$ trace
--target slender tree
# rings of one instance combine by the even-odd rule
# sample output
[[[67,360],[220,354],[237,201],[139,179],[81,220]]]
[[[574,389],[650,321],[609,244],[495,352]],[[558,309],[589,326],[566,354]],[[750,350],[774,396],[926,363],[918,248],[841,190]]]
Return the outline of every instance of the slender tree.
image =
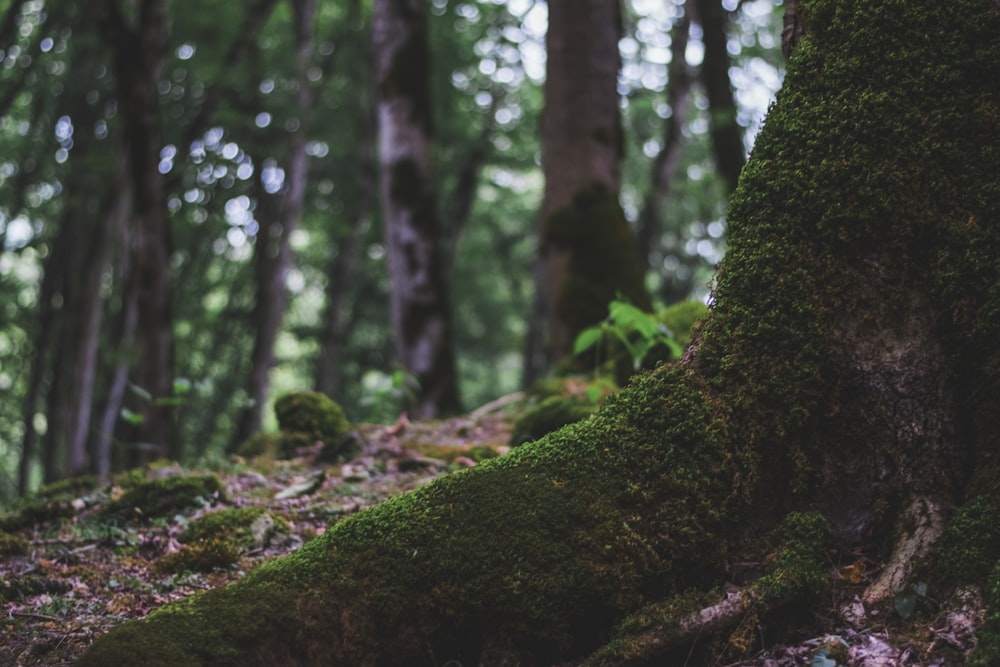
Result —
[[[729,74],[731,59],[728,50],[729,37],[727,33],[730,24],[728,15],[720,0],[693,0],[689,4],[695,11],[703,30],[704,56],[699,75],[708,97],[710,120],[709,126],[716,167],[723,178],[730,193],[735,189],[745,160],[746,151],[743,139],[743,130],[737,122],[736,106]]]
[[[671,60],[668,70],[668,80],[665,94],[670,113],[663,123],[663,133],[660,148],[650,167],[650,182],[639,217],[636,234],[636,243],[641,263],[646,267],[649,263],[662,228],[661,211],[662,203],[668,198],[684,145],[682,130],[687,118],[687,111],[694,78],[685,57],[691,24],[690,13],[685,4],[684,12],[675,22],[671,35]]]
[[[437,207],[434,181],[431,172],[432,131],[427,6],[418,0],[377,0],[374,5],[373,26],[377,90],[377,113],[381,195],[391,291],[391,315],[398,361],[419,383],[418,394],[411,407],[412,416],[427,418],[455,412],[460,408],[454,349],[452,316],[447,271],[447,248]]]
[[[830,550],[860,551],[884,562],[864,593],[866,602],[884,601],[917,577],[927,576],[933,598],[946,600],[956,585],[983,585],[1000,556],[993,525],[1000,499],[996,482],[1000,448],[1000,297],[1000,198],[995,175],[1000,172],[1000,13],[994,0],[841,3],[836,0],[803,2],[806,31],[792,55],[784,83],[729,206],[730,242],[711,310],[693,346],[680,361],[639,377],[588,420],[339,522],[297,553],[257,569],[236,585],[167,607],[144,621],[124,624],[96,642],[78,665],[333,664],[670,665],[669,648],[736,624],[751,612],[764,622],[781,622],[769,613],[790,602],[824,608],[831,601]],[[759,562],[763,575],[746,568],[733,589],[734,563]]]
[[[287,154],[283,162],[284,179],[278,191],[273,191],[268,170],[260,169],[257,175],[257,212],[260,225],[254,249],[254,271],[257,288],[253,317],[255,333],[249,382],[247,387],[248,405],[242,411],[231,446],[233,450],[261,428],[275,356],[275,346],[287,304],[287,276],[293,261],[290,237],[299,224],[304,205],[308,167],[307,144],[307,123],[311,117],[314,101],[307,74],[313,61],[316,0],[292,0],[293,19],[292,25],[296,57],[295,71],[297,128],[291,135]]]

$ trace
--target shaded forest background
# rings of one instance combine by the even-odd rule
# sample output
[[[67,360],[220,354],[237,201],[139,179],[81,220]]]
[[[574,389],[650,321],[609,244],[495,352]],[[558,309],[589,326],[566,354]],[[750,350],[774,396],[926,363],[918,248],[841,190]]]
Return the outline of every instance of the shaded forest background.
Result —
[[[272,418],[264,408],[281,392],[310,387],[331,395],[353,421],[393,420],[422,391],[396,353],[389,305],[395,285],[389,279],[378,157],[377,54],[371,2],[303,0],[197,3],[190,0],[80,3],[11,0],[0,4],[0,430],[0,504],[41,483],[84,472],[106,473],[161,454],[189,462],[222,457]],[[541,161],[548,7],[538,0],[434,1],[427,4],[428,45],[427,94],[432,122],[431,170],[452,316],[460,405],[468,409],[514,391],[550,371],[556,360],[544,353],[544,274],[538,270],[539,212],[546,185]],[[780,1],[632,0],[623,3],[616,96],[624,143],[619,200],[634,235],[654,307],[706,296],[714,267],[724,251],[726,197],[782,74]]]

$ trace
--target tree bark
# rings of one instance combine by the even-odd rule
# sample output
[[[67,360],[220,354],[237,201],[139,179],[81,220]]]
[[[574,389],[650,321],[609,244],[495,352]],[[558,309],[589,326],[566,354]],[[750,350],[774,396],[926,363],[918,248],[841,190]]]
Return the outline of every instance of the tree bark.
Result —
[[[454,352],[452,315],[447,270],[447,250],[437,207],[431,164],[432,123],[431,119],[429,49],[425,4],[416,0],[377,0],[374,6],[373,28],[378,102],[377,107],[382,204],[385,222],[387,255],[389,269],[391,313],[398,362],[418,380],[419,388],[410,410],[413,417],[431,418],[459,411],[459,394]]]
[[[130,25],[118,1],[106,0],[98,9],[103,32],[112,50],[129,168],[132,200],[131,221],[126,232],[131,271],[125,278],[124,309],[135,307],[137,313],[135,341],[125,341],[126,347],[134,345],[134,361],[130,370],[131,392],[126,401],[142,420],[124,427],[123,439],[133,448],[132,463],[140,463],[159,457],[176,457],[176,443],[173,436],[173,349],[171,289],[169,273],[170,235],[163,178],[158,169],[162,137],[158,87],[166,54],[169,31],[166,0],[151,0],[140,5],[135,25]]]
[[[700,72],[700,78],[705,88],[709,101],[710,121],[709,126],[716,166],[727,186],[729,192],[735,190],[745,160],[746,150],[743,140],[743,131],[737,122],[736,107],[729,72],[731,61],[727,47],[729,18],[720,0],[694,0],[693,5],[703,29],[704,57]]]
[[[553,0],[549,5],[545,94],[546,103],[541,122],[542,161],[546,185],[541,206],[539,255],[544,276],[544,302],[547,306],[547,364],[570,355],[576,333],[606,316],[608,304],[619,292],[641,308],[649,306],[643,271],[636,258],[631,233],[617,200],[620,188],[620,161],[623,151],[617,83],[619,65],[618,44],[622,29],[619,3],[615,0]]]
[[[939,574],[943,568],[979,584],[970,565],[989,572],[1000,557],[996,543],[939,554],[928,551],[955,506],[1000,505],[1000,290],[1000,204],[995,175],[1000,172],[1000,14],[993,0],[842,3],[815,0],[807,5],[810,30],[795,49],[781,90],[729,206],[730,243],[709,315],[683,359],[638,377],[587,420],[340,522],[291,556],[258,568],[241,582],[120,627],[94,645],[78,665],[133,664],[360,664],[427,665],[448,663],[501,665],[614,664],[635,627],[654,643],[706,604],[688,592],[720,590],[741,560],[770,563],[756,590],[778,600],[791,590],[799,604],[828,605],[828,549],[861,550],[888,565],[869,590],[872,599],[906,579],[910,567],[924,558],[934,597],[944,599],[955,585]],[[795,554],[813,553],[806,566]]]
[[[376,141],[374,110],[374,89],[371,70],[373,57],[370,31],[357,31],[355,38],[357,54],[350,65],[352,78],[359,91],[351,100],[358,144],[355,195],[349,199],[347,220],[349,231],[339,239],[337,253],[331,260],[327,274],[326,305],[319,340],[320,349],[316,363],[314,386],[316,390],[331,396],[337,396],[340,357],[346,340],[346,312],[349,299],[354,291],[354,279],[360,251],[362,231],[373,216],[378,177],[378,170],[375,157]],[[347,25],[355,26],[361,22],[361,9],[359,0],[353,0],[348,6]]]
[[[682,131],[687,115],[687,108],[693,81],[690,68],[685,59],[690,27],[690,11],[685,8],[684,14],[677,20],[672,31],[671,46],[671,60],[668,70],[668,79],[666,91],[666,102],[671,111],[670,116],[663,121],[662,147],[651,164],[649,190],[645,196],[636,231],[636,243],[641,264],[659,271],[659,266],[650,266],[662,230],[661,205],[668,197],[684,144]]]

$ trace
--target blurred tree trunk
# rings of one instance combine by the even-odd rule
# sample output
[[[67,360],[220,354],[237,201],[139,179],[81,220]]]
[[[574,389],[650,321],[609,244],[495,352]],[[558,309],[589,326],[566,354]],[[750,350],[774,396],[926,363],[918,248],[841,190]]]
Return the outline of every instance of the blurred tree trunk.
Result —
[[[266,168],[260,168],[266,161],[260,161],[257,176],[257,218],[260,225],[254,249],[254,270],[257,289],[253,317],[255,334],[249,382],[247,387],[248,405],[242,410],[231,447],[233,449],[261,429],[264,408],[267,402],[271,371],[275,362],[275,346],[288,300],[286,280],[293,261],[290,236],[300,222],[304,204],[308,166],[306,134],[314,103],[307,75],[313,60],[313,36],[317,0],[292,0],[296,50],[296,71],[298,127],[291,135],[288,153],[284,161],[284,179],[277,193],[268,181],[270,174]]]
[[[727,50],[729,17],[720,0],[692,0],[697,18],[703,29],[704,57],[700,72],[700,78],[708,96],[710,117],[709,127],[716,166],[727,186],[729,192],[734,191],[747,155],[743,139],[743,130],[737,122],[736,106],[729,74],[731,59]]]
[[[316,362],[314,385],[316,390],[331,396],[336,396],[341,376],[339,365],[342,349],[347,339],[346,311],[354,289],[354,277],[357,266],[363,230],[373,215],[378,176],[375,158],[375,130],[371,30],[363,26],[360,0],[350,0],[346,21],[349,31],[350,48],[355,57],[345,64],[358,93],[350,99],[357,136],[357,165],[354,195],[348,204],[347,231],[340,237],[336,253],[332,256],[327,273],[326,305],[319,337],[319,352]]]
[[[431,117],[429,48],[426,3],[416,0],[375,0],[373,26],[377,90],[377,109],[381,192],[390,283],[391,315],[398,363],[417,380],[419,388],[410,408],[412,417],[431,418],[456,412],[460,409],[447,262],[447,249],[436,201],[434,181],[431,172],[432,121]]]
[[[545,187],[540,216],[540,255],[544,279],[544,300],[547,306],[546,358],[549,365],[570,354],[576,333],[607,316],[607,305],[619,292],[642,309],[650,305],[644,286],[644,271],[637,260],[634,242],[618,201],[623,146],[617,87],[619,64],[618,43],[622,29],[618,0],[552,0],[549,4],[549,25],[547,35],[547,74],[544,88],[545,106],[541,123],[541,143]]]
[[[124,234],[129,270],[124,276],[123,313],[135,308],[136,313],[134,338],[123,342],[121,353],[131,356],[128,391],[124,404],[137,418],[132,422],[121,425],[121,439],[132,447],[131,463],[137,464],[159,457],[176,457],[177,452],[174,437],[172,304],[169,272],[170,236],[163,176],[159,172],[160,151],[163,143],[158,89],[166,53],[169,30],[166,0],[149,0],[139,5],[133,25],[127,17],[128,12],[118,0],[105,0],[97,7],[103,34],[112,51],[129,178],[123,186],[131,189],[130,221]]]
[[[685,58],[691,22],[689,8],[685,7],[683,15],[675,22],[671,36],[671,61],[668,67],[668,77],[665,95],[670,114],[663,122],[663,132],[660,149],[651,165],[649,188],[644,198],[636,233],[636,244],[642,265],[659,272],[660,267],[653,264],[663,226],[661,211],[663,203],[668,198],[684,145],[682,129],[686,121],[687,111],[693,80],[690,67]]]
[[[25,428],[19,484],[22,493],[26,491],[38,436],[34,426],[34,415],[39,412],[46,416],[41,455],[44,482],[103,469],[94,454],[92,434],[95,394],[101,383],[99,363],[99,342],[104,312],[102,281],[108,268],[120,210],[117,184],[126,177],[125,160],[121,157],[109,158],[90,129],[99,119],[101,106],[88,99],[93,93],[93,71],[106,55],[92,26],[84,20],[74,43],[62,116],[73,129],[64,128],[72,148],[66,153],[73,166],[63,181],[63,210],[44,266],[37,318],[38,334],[35,338],[35,354],[23,408]],[[59,20],[67,21],[69,16],[59,15]]]

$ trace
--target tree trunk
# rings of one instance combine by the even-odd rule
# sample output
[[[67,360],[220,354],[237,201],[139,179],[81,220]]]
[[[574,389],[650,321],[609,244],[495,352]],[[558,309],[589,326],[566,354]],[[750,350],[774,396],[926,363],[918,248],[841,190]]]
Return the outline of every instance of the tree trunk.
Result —
[[[377,108],[382,207],[384,212],[392,321],[398,362],[417,379],[419,390],[410,410],[413,417],[428,418],[456,412],[460,409],[447,266],[447,250],[437,209],[431,166],[432,123],[431,118],[429,49],[425,3],[414,0],[376,0],[374,7],[373,27],[378,101]]]
[[[265,406],[267,402],[270,376],[275,360],[275,346],[287,304],[286,278],[293,262],[290,236],[300,221],[304,204],[308,166],[306,125],[313,108],[313,97],[307,77],[313,54],[313,35],[316,5],[315,0],[294,0],[293,5],[296,52],[297,110],[300,126],[292,135],[286,160],[284,182],[279,193],[268,193],[265,184],[266,173],[262,168],[258,174],[258,214],[260,225],[254,250],[255,277],[257,288],[253,318],[255,334],[250,375],[247,391],[249,400],[241,414],[230,449],[234,450],[261,428]]]
[[[357,135],[358,155],[354,196],[350,198],[347,217],[349,230],[338,242],[337,254],[331,259],[327,273],[326,306],[318,343],[320,348],[316,364],[314,386],[316,390],[331,396],[337,396],[340,356],[346,340],[345,321],[348,301],[354,291],[354,279],[360,251],[362,232],[372,217],[379,170],[375,161],[375,142],[374,93],[371,72],[373,54],[370,31],[357,31],[357,55],[350,64],[353,80],[359,91],[351,100]],[[361,9],[359,0],[352,0],[348,7],[347,24],[354,26],[361,22]]]
[[[710,116],[710,133],[716,166],[728,188],[729,193],[735,190],[745,159],[746,150],[743,140],[743,131],[737,122],[736,108],[729,71],[731,62],[727,47],[729,18],[720,0],[694,0],[693,5],[703,29],[704,57],[699,75],[708,96]]]
[[[618,42],[621,35],[620,7],[616,0],[554,0],[549,3],[549,27],[547,37],[547,74],[544,90],[546,103],[541,122],[542,157],[545,186],[540,218],[540,255],[544,277],[544,301],[547,305],[547,358],[549,365],[570,354],[576,333],[606,317],[608,304],[619,292],[642,309],[650,306],[642,269],[636,258],[630,231],[619,204],[620,176],[619,162],[623,152],[617,83],[619,65]]]
[[[660,211],[662,204],[668,197],[684,144],[682,130],[685,123],[692,84],[690,68],[685,59],[691,22],[689,9],[685,9],[685,13],[677,20],[672,30],[671,55],[666,92],[666,101],[671,111],[670,116],[664,120],[662,145],[651,166],[649,189],[645,196],[636,231],[636,244],[641,264],[658,271],[660,266],[650,266],[654,253],[654,248],[659,246],[662,224]]]
[[[730,243],[708,318],[683,359],[637,378],[590,419],[340,522],[291,556],[258,568],[239,583],[120,627],[94,645],[79,666],[114,664],[394,664],[656,664],[671,632],[695,636],[688,621],[699,608],[712,631],[749,599],[759,614],[791,599],[818,606],[830,603],[829,547],[841,558],[858,549],[886,566],[868,588],[869,601],[891,594],[923,560],[931,597],[946,599],[956,583],[978,584],[1000,557],[997,540],[966,533],[951,551],[929,551],[954,507],[1000,506],[1000,442],[1000,200],[995,175],[1000,172],[1000,14],[993,0],[844,3],[816,0],[805,5],[807,30],[793,54],[784,83],[729,207]],[[766,573],[726,605],[708,593],[723,587],[743,561],[758,561]],[[978,519],[990,529],[996,513]],[[968,530],[959,519],[948,530]]]
[[[112,49],[129,167],[132,196],[131,220],[127,232],[130,274],[125,276],[124,309],[135,307],[137,312],[133,363],[130,373],[131,392],[126,402],[141,420],[125,428],[124,438],[133,448],[133,463],[141,463],[157,457],[177,457],[173,435],[173,410],[169,403],[173,393],[173,349],[171,291],[169,273],[170,237],[163,178],[158,169],[162,138],[158,87],[166,52],[169,31],[166,0],[151,0],[140,5],[135,25],[130,25],[117,1],[107,0],[99,7],[103,32]]]

